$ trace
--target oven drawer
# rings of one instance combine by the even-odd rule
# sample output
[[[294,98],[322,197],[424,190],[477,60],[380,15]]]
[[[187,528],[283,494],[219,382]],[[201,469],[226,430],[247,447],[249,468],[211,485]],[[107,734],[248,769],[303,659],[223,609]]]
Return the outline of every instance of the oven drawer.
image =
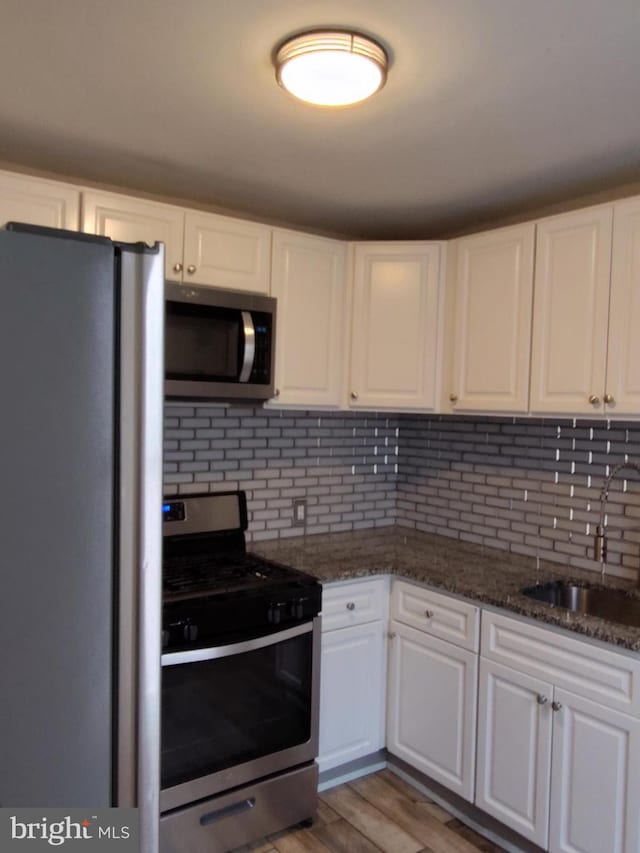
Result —
[[[313,763],[234,791],[164,815],[160,821],[160,853],[222,853],[257,840],[316,815],[318,771],[317,765]]]
[[[323,586],[322,607],[322,632],[366,623],[384,618],[385,613],[386,583],[384,577],[356,582],[332,584]]]

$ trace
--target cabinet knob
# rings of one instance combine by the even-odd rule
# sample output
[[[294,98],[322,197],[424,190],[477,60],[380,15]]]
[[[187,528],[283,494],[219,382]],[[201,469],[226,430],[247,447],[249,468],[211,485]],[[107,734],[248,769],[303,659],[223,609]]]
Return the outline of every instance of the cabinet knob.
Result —
[[[177,273],[182,272],[183,267],[182,263],[176,262],[173,267],[173,271]]]
[[[562,709],[562,705],[561,703],[557,701],[553,701],[551,706],[554,712],[560,711]]]
[[[432,618],[434,614],[432,610],[427,609],[426,611],[425,609],[425,616],[427,619],[431,619]]]
[[[593,405],[596,406],[600,405],[600,398],[596,395],[589,395],[588,402]]]
[[[548,700],[547,696],[543,694],[538,694],[536,698],[537,703],[542,706],[546,704],[547,704]]]
[[[458,401],[458,395],[454,393],[450,393],[449,398],[450,402],[455,403]]]
[[[612,394],[606,393],[603,398],[605,403],[607,404],[611,404],[615,403],[615,400]]]
[[[346,606],[347,610],[351,611],[355,610],[355,603],[353,602],[348,602]]]
[[[394,639],[396,637],[396,633],[394,632],[389,632],[388,634],[388,638],[390,639]]]
[[[278,397],[280,396],[280,389],[278,388],[276,388],[273,396],[277,398]]]
[[[351,395],[351,399],[356,400],[358,399],[358,393],[354,391],[352,391],[350,397]]]
[[[187,268],[187,272],[190,274],[194,274],[196,271],[196,266],[192,264],[189,264]]]

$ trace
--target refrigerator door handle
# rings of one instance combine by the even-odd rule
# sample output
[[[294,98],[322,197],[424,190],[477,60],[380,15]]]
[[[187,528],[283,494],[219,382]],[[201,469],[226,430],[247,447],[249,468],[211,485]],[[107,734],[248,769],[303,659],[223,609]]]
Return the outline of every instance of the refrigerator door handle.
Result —
[[[162,503],[162,442],[164,362],[164,247],[157,243],[154,251],[141,252],[121,246],[121,268],[120,435],[120,580],[118,708],[118,763],[116,805],[123,807],[138,807],[140,818],[140,853],[157,853],[159,846],[161,595]]]

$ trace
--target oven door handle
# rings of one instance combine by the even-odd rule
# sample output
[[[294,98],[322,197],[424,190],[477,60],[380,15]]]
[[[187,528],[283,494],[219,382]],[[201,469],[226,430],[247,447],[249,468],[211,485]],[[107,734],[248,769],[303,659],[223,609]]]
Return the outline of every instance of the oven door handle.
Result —
[[[264,648],[313,631],[313,622],[306,623],[275,633],[238,643],[210,648],[205,648],[168,653],[161,656],[161,666],[170,666],[200,662],[222,658]]]
[[[238,381],[245,383],[249,380],[254,365],[255,355],[255,329],[251,313],[247,311],[241,311],[244,340],[244,349],[243,362]]]

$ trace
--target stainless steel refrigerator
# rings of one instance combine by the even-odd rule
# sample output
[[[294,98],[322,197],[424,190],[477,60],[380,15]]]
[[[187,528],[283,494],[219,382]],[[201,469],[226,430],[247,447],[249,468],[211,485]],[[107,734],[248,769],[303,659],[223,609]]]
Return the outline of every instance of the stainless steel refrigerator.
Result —
[[[142,851],[157,851],[159,733],[161,541],[161,467],[164,299],[163,248],[114,244],[108,239],[62,231],[11,225],[0,231],[0,801],[2,807],[140,807]]]

